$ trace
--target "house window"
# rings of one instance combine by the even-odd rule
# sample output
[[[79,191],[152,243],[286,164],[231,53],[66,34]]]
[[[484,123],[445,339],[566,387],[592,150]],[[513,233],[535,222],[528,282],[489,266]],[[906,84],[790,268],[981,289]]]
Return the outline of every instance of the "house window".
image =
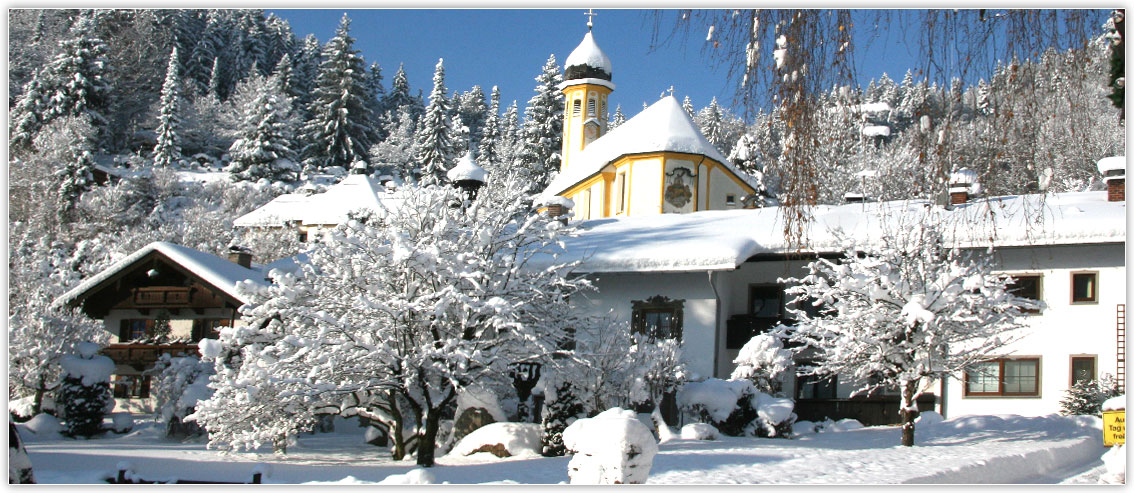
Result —
[[[672,300],[661,295],[642,300],[632,301],[632,309],[631,326],[632,332],[646,334],[650,340],[663,339],[671,339],[682,340],[683,306],[684,300]]]
[[[978,363],[969,368],[966,372],[965,394],[969,396],[1038,396],[1040,379],[1039,366],[1040,358],[1019,358],[1017,359],[998,359]]]
[[[119,342],[126,342],[145,338],[153,329],[155,320],[151,319],[125,319],[120,322]]]
[[[1095,272],[1086,272],[1082,273],[1072,273],[1072,303],[1093,303],[1097,302],[1097,282],[1098,274]]]
[[[140,375],[115,375],[112,382],[113,396],[116,398],[149,398],[151,377]]]
[[[573,116],[577,116],[580,114],[581,110],[581,101],[577,99],[573,102],[571,111]]]
[[[797,375],[796,394],[797,400],[808,399],[832,399],[837,398],[837,375],[833,375],[825,377],[821,377],[813,375]]]
[[[1013,280],[1006,285],[1008,292],[1018,297],[1038,302],[1041,301],[1042,276],[1038,274],[1016,274],[1011,276]],[[1039,308],[1038,307],[1022,309],[1021,311],[1028,313],[1039,313]]]
[[[616,176],[614,185],[616,192],[615,202],[616,208],[615,213],[621,213],[625,212],[626,192],[626,172],[619,172]]]
[[[196,319],[194,322],[192,337],[192,341],[198,341],[204,338],[215,339],[219,339],[219,332],[222,327],[228,327],[232,326],[232,319]]]
[[[767,332],[782,321],[783,315],[783,286],[778,284],[769,285],[753,285],[749,287],[749,302],[747,314],[734,316],[729,319],[726,326],[726,349],[739,349],[753,337]]]
[[[729,206],[735,206],[736,204],[736,199],[734,194],[727,194],[726,197],[726,205]]]
[[[1080,383],[1092,381],[1096,380],[1096,366],[1097,356],[1080,356],[1080,357],[1071,357],[1070,385],[1074,386]]]

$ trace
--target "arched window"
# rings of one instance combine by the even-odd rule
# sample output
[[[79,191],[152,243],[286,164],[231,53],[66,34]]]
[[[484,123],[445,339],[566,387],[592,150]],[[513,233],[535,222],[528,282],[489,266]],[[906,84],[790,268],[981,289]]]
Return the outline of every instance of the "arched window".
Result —
[[[596,114],[596,104],[595,100],[592,98],[588,100],[588,116],[595,116]]]
[[[572,115],[577,117],[580,113],[581,109],[581,102],[579,99],[575,99],[573,104]]]

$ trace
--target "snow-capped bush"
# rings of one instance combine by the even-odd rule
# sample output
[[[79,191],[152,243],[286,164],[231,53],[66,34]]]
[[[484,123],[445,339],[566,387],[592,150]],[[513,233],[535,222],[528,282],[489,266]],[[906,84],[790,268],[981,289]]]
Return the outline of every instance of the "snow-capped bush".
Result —
[[[864,428],[864,425],[860,422],[851,418],[846,418],[835,422],[835,423],[825,428],[825,430],[840,432],[854,430]]]
[[[409,471],[404,474],[393,474],[378,482],[377,484],[394,485],[406,485],[433,484],[437,483],[435,476],[429,470],[421,468],[417,468]]]
[[[119,412],[117,413],[112,413],[111,416],[114,432],[119,433],[125,433],[131,431],[134,426],[134,422],[133,415],[128,412]]]
[[[691,440],[715,440],[719,438],[719,433],[717,429],[711,425],[706,423],[692,423],[682,426],[680,435],[682,439]]]
[[[521,423],[497,422],[481,427],[467,435],[454,446],[450,454],[464,456],[479,452],[489,452],[499,457],[522,456],[539,456],[542,447],[540,425],[532,423]]]
[[[939,413],[935,411],[922,411],[919,416],[915,421],[916,425],[927,426],[935,425],[944,421],[944,417]]]
[[[171,436],[195,435],[202,432],[196,424],[183,423],[185,416],[191,414],[199,401],[207,399],[214,393],[208,386],[209,378],[214,372],[214,365],[210,362],[202,362],[196,356],[172,357],[168,354],[163,354],[149,373],[157,375],[152,381],[151,390],[155,399],[155,420],[166,427],[167,434]]]
[[[109,388],[110,377],[116,367],[110,358],[96,354],[100,346],[94,343],[80,343],[78,347],[78,355],[65,356],[61,361],[65,376],[56,393],[56,398],[62,405],[63,416],[66,421],[63,433],[68,436],[81,436],[90,437],[103,431],[102,422],[105,415],[112,410],[115,404]]]
[[[1126,456],[1125,445],[1116,445],[1102,455],[1102,460],[1107,471],[1099,478],[1099,483],[1106,484],[1125,484]]]
[[[796,416],[792,412],[795,403],[790,399],[773,397],[765,393],[757,391],[750,380],[732,380],[708,379],[704,381],[687,383],[678,394],[678,405],[686,415],[702,422],[711,424],[724,434],[734,436],[787,437],[791,435],[791,427]]]
[[[542,454],[547,457],[564,455],[566,448],[563,443],[562,434],[564,430],[578,419],[585,416],[585,409],[582,402],[577,397],[570,382],[563,382],[550,391],[545,391],[546,399],[541,422],[542,436]]]
[[[1086,415],[1101,416],[1103,409],[1103,403],[1108,399],[1122,394],[1123,390],[1113,376],[1105,375],[1099,380],[1090,380],[1080,381],[1066,391],[1060,402],[1060,413],[1064,415]]]
[[[792,363],[792,354],[790,350],[786,350],[778,337],[765,333],[753,337],[741,348],[733,363],[737,365],[729,378],[734,379],[747,379],[752,381],[758,391],[775,395],[779,394],[782,390],[783,378]]]
[[[59,420],[53,416],[45,413],[37,415],[24,424],[24,428],[38,436],[44,436],[59,433],[64,429]]]
[[[571,484],[643,484],[647,480],[653,459],[659,449],[650,430],[637,417],[635,412],[618,408],[611,408],[594,417],[577,420],[562,433],[566,448],[575,453],[568,465],[568,474]]]

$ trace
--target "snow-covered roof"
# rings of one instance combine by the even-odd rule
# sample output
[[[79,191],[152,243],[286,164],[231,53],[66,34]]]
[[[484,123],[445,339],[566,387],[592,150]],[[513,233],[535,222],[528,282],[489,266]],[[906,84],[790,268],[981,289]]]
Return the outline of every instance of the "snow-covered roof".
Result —
[[[241,302],[248,301],[235,290],[238,282],[249,281],[263,285],[267,284],[261,271],[246,268],[222,258],[183,246],[165,242],[154,242],[125,257],[103,271],[89,278],[55,300],[56,304],[69,303],[132,265],[149,254],[156,251],[209,284]]]
[[[959,205],[947,211],[920,201],[899,201],[814,207],[812,221],[805,231],[803,252],[840,253],[844,248],[835,234],[839,230],[862,246],[878,241],[882,226],[897,227],[896,222],[904,220],[906,224],[920,224],[919,217],[932,210],[940,213],[947,227],[946,236],[958,247],[973,248],[1125,242],[1125,202],[1107,202],[1106,192],[1079,192],[1061,194],[994,197]],[[799,252],[798,245],[789,245],[785,237],[780,207],[672,214],[584,221],[579,234],[565,239],[564,250],[556,261],[582,261],[580,272],[661,272],[731,270],[757,254],[786,254]]]
[[[1100,173],[1105,175],[1110,171],[1125,171],[1126,165],[1125,156],[1112,156],[1100,159],[1097,163],[1097,167]]]
[[[891,106],[885,102],[878,102],[874,103],[868,103],[860,104],[858,108],[863,113],[876,113],[887,112],[892,110]]]
[[[751,177],[735,168],[722,153],[705,138],[674,96],[666,96],[613,130],[597,139],[571,158],[568,168],[557,176],[543,193],[543,198],[557,195],[601,171],[605,166],[621,156],[633,154],[668,151],[704,155],[722,164],[751,186],[756,187]]]
[[[455,166],[447,172],[446,176],[450,181],[454,182],[466,180],[473,180],[485,183],[487,180],[487,171],[475,163],[471,156],[471,152],[467,152],[462,158],[460,158]]]
[[[581,43],[570,53],[565,62],[565,69],[574,66],[584,65],[603,70],[607,74],[612,74],[612,65],[608,56],[598,47],[593,38],[592,32],[588,31],[585,35]]]
[[[609,88],[613,91],[616,85],[612,82],[604,79],[596,78],[575,78],[566,80],[558,84],[557,87],[560,91],[569,86],[586,84],[599,85]]]
[[[868,125],[863,127],[861,131],[863,135],[870,137],[887,137],[891,135],[891,130],[889,126],[883,125]]]
[[[310,195],[296,194],[287,194],[279,196],[263,206],[235,220],[234,225],[240,227],[257,227],[284,226],[292,222],[310,225],[325,225],[340,224],[346,221],[348,213],[362,209],[377,211],[382,210],[382,201],[385,195],[384,189],[375,178],[362,174],[351,174],[322,193]]]
[[[972,184],[977,182],[978,176],[976,172],[968,168],[962,168],[951,173],[949,183],[952,184]]]

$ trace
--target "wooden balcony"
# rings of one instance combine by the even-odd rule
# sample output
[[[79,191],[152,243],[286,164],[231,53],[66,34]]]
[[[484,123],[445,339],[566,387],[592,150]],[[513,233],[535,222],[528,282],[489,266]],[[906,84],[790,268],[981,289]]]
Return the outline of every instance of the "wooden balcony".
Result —
[[[160,358],[162,354],[169,354],[173,356],[199,356],[197,343],[178,341],[164,344],[154,343],[120,343],[112,344],[102,350],[103,354],[109,357],[117,364],[134,366],[139,369],[149,367]]]

